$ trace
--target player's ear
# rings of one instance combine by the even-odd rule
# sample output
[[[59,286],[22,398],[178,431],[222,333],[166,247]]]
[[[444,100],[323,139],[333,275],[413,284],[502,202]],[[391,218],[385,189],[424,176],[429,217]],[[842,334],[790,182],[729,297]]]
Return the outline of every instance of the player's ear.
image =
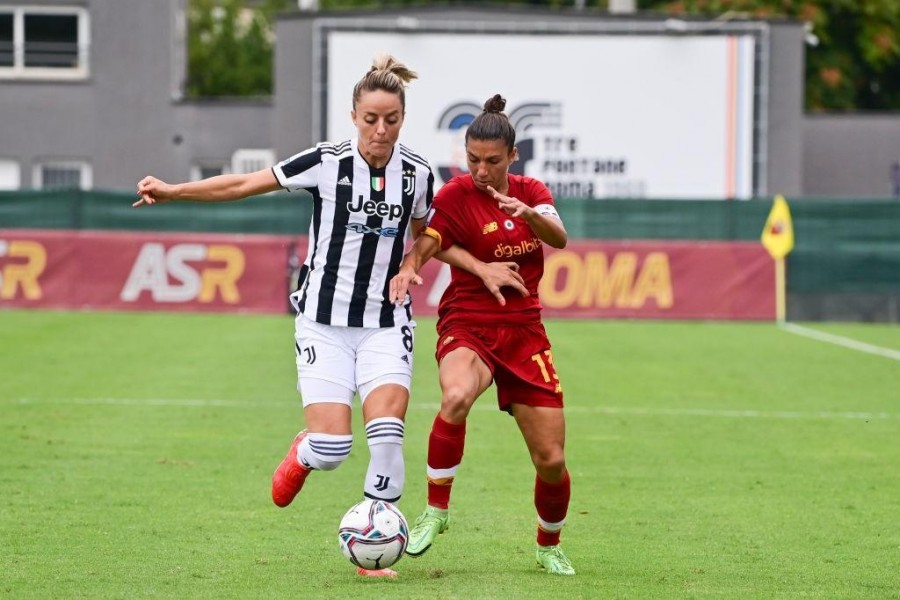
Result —
[[[516,146],[515,145],[510,153],[510,163],[515,162],[519,159],[518,150]]]

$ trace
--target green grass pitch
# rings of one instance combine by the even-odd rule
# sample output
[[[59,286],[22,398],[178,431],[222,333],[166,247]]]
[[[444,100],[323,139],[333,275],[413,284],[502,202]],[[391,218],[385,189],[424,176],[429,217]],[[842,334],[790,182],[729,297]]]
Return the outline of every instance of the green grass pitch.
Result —
[[[302,422],[293,363],[292,320],[287,316],[33,312],[0,310],[0,597],[9,598],[726,598],[900,598],[900,361],[791,334],[770,324],[592,321],[554,321],[547,323],[567,401],[567,453],[574,491],[562,543],[579,573],[574,578],[549,577],[534,564],[533,470],[513,420],[497,410],[492,390],[480,399],[469,419],[466,454],[453,491],[451,528],[424,557],[399,561],[397,581],[360,580],[338,549],[336,530],[340,515],[359,498],[368,454],[356,409],[354,452],[338,472],[313,474],[293,506],[278,510],[269,499],[270,476]],[[425,504],[424,467],[427,435],[440,399],[433,356],[434,322],[423,318],[417,330],[416,373],[406,432],[407,488],[399,507],[412,520]],[[900,327],[818,323],[810,327],[900,352]]]

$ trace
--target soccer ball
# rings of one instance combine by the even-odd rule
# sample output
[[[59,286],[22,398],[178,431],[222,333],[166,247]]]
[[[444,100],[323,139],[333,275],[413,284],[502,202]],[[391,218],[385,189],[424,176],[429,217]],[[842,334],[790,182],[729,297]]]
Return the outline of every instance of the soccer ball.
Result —
[[[389,567],[401,558],[408,542],[409,530],[406,519],[397,507],[388,502],[380,500],[365,499],[348,510],[341,520],[338,537],[341,551],[354,564],[365,569],[379,569]]]

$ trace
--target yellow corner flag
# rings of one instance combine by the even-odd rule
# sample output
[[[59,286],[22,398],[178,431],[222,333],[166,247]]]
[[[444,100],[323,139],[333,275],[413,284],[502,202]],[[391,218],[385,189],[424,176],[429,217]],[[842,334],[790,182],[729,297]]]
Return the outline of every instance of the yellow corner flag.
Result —
[[[777,194],[761,235],[761,242],[774,260],[775,266],[776,288],[775,308],[776,312],[776,321],[782,325],[786,320],[786,279],[784,258],[792,249],[794,245],[794,238],[792,221],[788,203],[782,195]]]
[[[777,195],[764,227],[761,237],[761,241],[763,245],[774,259],[784,258],[792,249],[794,245],[794,238],[792,221],[788,203],[782,195]]]

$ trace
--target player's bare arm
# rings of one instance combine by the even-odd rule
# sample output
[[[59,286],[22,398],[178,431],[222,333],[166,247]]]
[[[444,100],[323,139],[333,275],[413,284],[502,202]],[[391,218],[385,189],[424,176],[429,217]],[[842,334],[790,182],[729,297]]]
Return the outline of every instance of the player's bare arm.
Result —
[[[281,188],[271,169],[264,169],[253,173],[221,175],[198,181],[176,184],[170,184],[155,177],[146,176],[137,183],[137,194],[140,198],[131,205],[136,207],[181,200],[219,202],[243,199],[249,196],[270,192]]]
[[[405,256],[398,273],[391,280],[390,285],[389,300],[396,304],[404,303],[410,285],[421,285],[423,279],[417,274],[423,265],[441,249],[438,240],[428,235],[418,235],[409,253]]]
[[[522,217],[528,224],[537,237],[543,242],[555,248],[564,248],[567,243],[567,233],[561,220],[554,216],[542,214],[530,206],[513,197],[507,196],[488,186],[488,191],[498,203],[499,208],[511,216],[516,217]]]
[[[421,218],[410,218],[410,228],[411,236],[413,240],[417,239],[419,235],[425,226],[426,218],[425,217]]]
[[[502,287],[512,287],[524,297],[530,296],[524,281],[518,271],[519,267],[518,263],[501,261],[485,263],[477,259],[466,250],[455,245],[447,249],[437,253],[436,258],[450,265],[467,271],[481,278],[485,286],[497,300],[501,306],[505,306],[506,300],[501,291]]]

